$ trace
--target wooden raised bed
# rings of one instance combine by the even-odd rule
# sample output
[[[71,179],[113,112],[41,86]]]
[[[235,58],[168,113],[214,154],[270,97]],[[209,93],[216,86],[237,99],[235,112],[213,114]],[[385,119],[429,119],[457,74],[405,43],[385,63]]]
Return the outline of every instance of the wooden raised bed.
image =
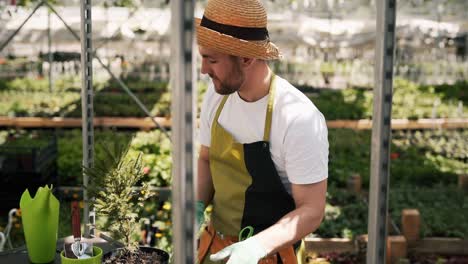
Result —
[[[61,118],[57,117],[53,118],[24,117],[14,118],[0,117],[0,126],[8,127],[31,128],[79,128],[82,124],[81,118]],[[156,127],[150,118],[126,118],[104,117],[94,117],[94,125],[97,127],[108,127],[129,128],[150,129]],[[170,120],[162,117],[155,117],[155,120],[164,127],[170,127]]]
[[[425,238],[418,241],[412,246],[408,246],[408,251],[416,253],[438,254],[447,255],[468,255],[468,240],[455,238],[431,237],[433,238]]]
[[[436,129],[443,128],[447,129],[464,128],[468,128],[468,118],[445,118],[441,119],[420,119],[416,120],[400,119],[392,119],[392,129],[398,130],[403,129]],[[348,128],[358,130],[366,130],[372,128],[372,120],[363,119],[361,120],[337,120],[327,121],[328,128]]]
[[[350,239],[344,238],[321,238],[307,237],[304,239],[306,252],[325,253],[334,252],[338,253],[349,252],[356,252],[357,250],[355,245],[355,241]]]
[[[7,117],[0,117],[0,126],[5,127],[32,128],[56,128],[54,127],[70,128],[81,127],[81,118],[62,118],[58,117],[52,118],[22,117],[13,118]],[[392,119],[392,129],[398,130],[401,129],[436,129],[443,128],[447,129],[468,128],[468,118],[451,118],[449,119],[420,119],[416,120],[396,119]],[[136,128],[145,130],[152,129],[156,127],[150,118],[134,118],[96,117],[94,123],[96,127]],[[348,128],[358,130],[366,130],[372,128],[372,120],[332,120],[327,122],[328,128]],[[154,117],[158,123],[167,128],[171,127],[171,120],[163,117]]]

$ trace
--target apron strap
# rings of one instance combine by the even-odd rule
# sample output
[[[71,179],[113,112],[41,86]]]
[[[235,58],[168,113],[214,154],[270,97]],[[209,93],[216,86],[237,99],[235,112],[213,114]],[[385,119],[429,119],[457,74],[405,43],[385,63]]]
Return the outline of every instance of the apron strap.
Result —
[[[211,133],[212,135],[215,134],[216,129],[216,125],[218,121],[220,115],[225,104],[227,100],[229,95],[224,95],[226,96],[223,96],[222,100],[219,105],[216,112],[215,118],[213,120],[211,129]]]
[[[217,109],[217,110],[214,121],[217,121],[219,118],[221,112],[229,96],[230,95],[225,95],[220,103]]]
[[[271,129],[273,106],[275,96],[276,84],[275,86],[276,75],[272,74],[270,83],[269,94],[268,102],[265,121],[264,134],[263,140],[267,142],[269,142]],[[217,119],[218,120],[222,110],[229,96],[230,95],[225,95],[219,105],[216,112],[215,119],[214,119],[217,123]]]
[[[269,96],[267,108],[265,123],[264,134],[263,140],[269,143],[270,135],[272,118],[273,106],[275,95],[275,90],[276,84],[275,86],[276,75],[272,74],[269,91]]]

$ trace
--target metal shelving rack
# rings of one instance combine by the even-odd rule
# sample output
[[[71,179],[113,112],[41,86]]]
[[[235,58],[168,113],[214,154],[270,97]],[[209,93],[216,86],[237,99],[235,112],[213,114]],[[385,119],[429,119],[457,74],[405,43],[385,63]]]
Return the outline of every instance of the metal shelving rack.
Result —
[[[377,25],[376,32],[383,32],[376,35],[375,62],[375,78],[373,114],[371,161],[371,170],[369,202],[368,230],[369,238],[367,250],[367,263],[386,263],[387,223],[389,179],[390,175],[389,171],[390,165],[389,157],[391,138],[391,114],[392,98],[393,76],[393,66],[396,16],[396,0],[381,0],[377,2]]]
[[[194,146],[193,142],[196,107],[195,70],[195,59],[193,35],[194,27],[194,0],[179,0],[171,2],[172,21],[171,49],[173,58],[171,68],[172,104],[172,111],[173,121],[172,125],[173,159],[173,183],[172,187],[173,211],[173,247],[174,253],[173,257],[174,263],[194,263],[195,243],[194,235],[195,223],[195,215],[194,211],[195,205],[195,163]]]
[[[81,91],[82,109],[82,138],[83,154],[82,165],[88,168],[92,167],[94,162],[94,137],[93,114],[93,86],[92,77],[93,69],[92,62],[93,58],[92,45],[92,33],[91,0],[81,0],[81,49],[82,87]],[[95,226],[95,211],[89,208],[89,203],[84,203],[84,223],[89,223],[89,225],[85,225],[85,234],[89,237],[94,234],[94,229],[90,229],[90,226]],[[83,194],[84,201],[90,201],[87,193],[88,179],[87,175],[83,172],[83,183],[84,187]]]

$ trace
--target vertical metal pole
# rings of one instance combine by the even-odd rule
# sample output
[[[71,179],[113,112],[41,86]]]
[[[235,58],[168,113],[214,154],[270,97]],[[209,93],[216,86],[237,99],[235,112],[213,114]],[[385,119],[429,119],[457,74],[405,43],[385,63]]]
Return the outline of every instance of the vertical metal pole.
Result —
[[[193,139],[194,131],[193,127],[195,115],[195,107],[194,100],[196,97],[193,62],[195,58],[193,51],[193,32],[194,0],[175,0],[171,1],[172,35],[171,41],[172,57],[171,73],[172,101],[172,111],[173,121],[172,125],[173,149],[173,184],[172,188],[173,212],[173,230],[174,264],[188,263],[193,264],[195,248],[194,231],[195,222],[194,213],[194,195],[195,191],[194,176],[194,148]]]
[[[93,57],[92,50],[92,33],[91,4],[91,0],[81,0],[81,61],[82,83],[81,96],[82,102],[82,130],[83,162],[83,166],[92,167],[94,162],[94,142],[93,119],[93,106],[92,61]],[[89,228],[94,226],[95,222],[95,216],[94,211],[90,212],[89,203],[89,198],[87,192],[88,178],[83,172],[83,184],[84,188],[83,195],[85,201],[84,206],[84,214],[83,221],[85,224],[85,236],[89,237],[94,234],[94,230]]]
[[[377,2],[377,17],[375,59],[375,76],[373,122],[372,133],[371,170],[369,205],[368,231],[369,237],[367,249],[367,263],[370,264],[380,263],[384,264],[386,260],[387,218],[388,202],[389,178],[389,153],[391,138],[391,109],[392,101],[393,67],[395,28],[396,0],[382,0]]]
[[[51,34],[51,12],[49,8],[47,6],[48,18],[48,27],[47,31],[48,35],[48,54],[49,70],[48,74],[49,84],[49,92],[52,92],[52,81],[53,83],[52,76],[52,64],[53,58],[51,46],[52,39]]]

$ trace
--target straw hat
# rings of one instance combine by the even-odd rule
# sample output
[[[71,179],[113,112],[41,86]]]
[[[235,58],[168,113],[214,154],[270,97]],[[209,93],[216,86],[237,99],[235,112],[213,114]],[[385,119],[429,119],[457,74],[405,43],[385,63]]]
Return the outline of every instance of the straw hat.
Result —
[[[281,57],[279,50],[269,39],[267,28],[267,16],[266,11],[262,3],[258,0],[209,0],[204,12],[203,18],[195,18],[195,22],[197,33],[197,40],[199,45],[205,47],[213,49],[219,52],[241,57],[254,58],[267,60],[278,59]]]

